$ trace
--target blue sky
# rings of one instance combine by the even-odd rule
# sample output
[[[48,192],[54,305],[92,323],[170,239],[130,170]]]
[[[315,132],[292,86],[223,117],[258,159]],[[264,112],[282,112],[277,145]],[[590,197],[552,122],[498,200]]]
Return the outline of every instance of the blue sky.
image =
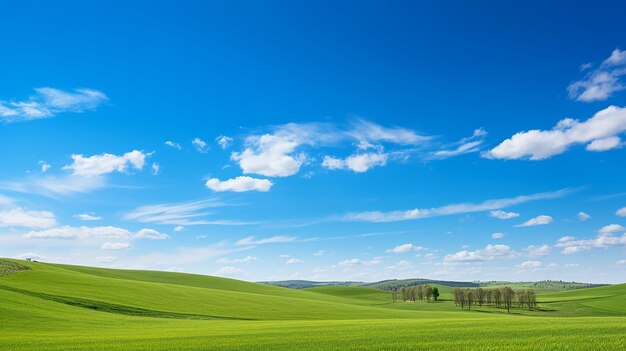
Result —
[[[4,47],[0,64],[0,256],[38,258],[45,261],[113,267],[184,271],[253,280],[303,279],[368,281],[414,277],[463,280],[529,280],[556,279],[598,282],[626,281],[626,196],[624,139],[626,130],[626,57],[624,5],[617,2],[574,2],[568,5],[537,3],[391,2],[189,2],[154,3],[78,2],[33,3],[26,1],[4,6],[7,15],[0,24]]]

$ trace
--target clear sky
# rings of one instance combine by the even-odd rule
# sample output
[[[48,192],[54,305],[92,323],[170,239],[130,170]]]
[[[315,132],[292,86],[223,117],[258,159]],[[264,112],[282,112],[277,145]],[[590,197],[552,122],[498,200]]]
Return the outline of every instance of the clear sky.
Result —
[[[625,2],[547,2],[385,1],[276,1],[68,2],[20,1],[2,5],[0,71],[0,257],[33,257],[44,261],[112,267],[184,271],[253,280],[301,279],[370,281],[413,277],[458,280],[530,280],[555,279],[613,283],[626,281],[626,39]]]

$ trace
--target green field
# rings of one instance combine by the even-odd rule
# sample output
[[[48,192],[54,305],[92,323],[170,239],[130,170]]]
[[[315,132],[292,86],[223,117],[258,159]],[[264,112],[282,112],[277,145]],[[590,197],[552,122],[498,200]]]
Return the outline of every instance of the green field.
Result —
[[[439,286],[444,301],[428,303],[392,302],[388,291],[352,286],[331,286],[297,290],[215,277],[165,272],[114,270],[0,259],[0,350],[394,350],[626,350],[626,284],[543,294],[539,295],[539,310],[531,312],[515,308],[509,316],[502,310],[484,307],[462,312],[448,300],[453,288]]]

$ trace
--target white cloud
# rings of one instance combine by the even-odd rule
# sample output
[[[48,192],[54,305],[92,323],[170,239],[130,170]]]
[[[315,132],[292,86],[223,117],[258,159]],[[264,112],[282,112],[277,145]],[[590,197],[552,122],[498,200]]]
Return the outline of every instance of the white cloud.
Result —
[[[181,203],[167,203],[142,206],[125,215],[123,219],[147,223],[169,224],[178,226],[193,225],[231,225],[250,224],[245,222],[240,222],[225,220],[208,220],[201,218],[212,213],[206,211],[207,209],[225,206],[225,204],[221,202],[213,200],[201,200]]]
[[[0,121],[9,122],[16,122],[48,118],[53,117],[58,114],[66,112],[81,113],[86,111],[95,109],[108,99],[104,93],[95,90],[87,89],[76,89],[72,92],[51,88],[45,87],[35,89],[35,94],[25,101],[10,101],[8,102],[0,101]]]
[[[92,212],[88,213],[78,214],[74,215],[75,218],[85,221],[97,221],[102,219],[102,217],[101,216],[97,216]]]
[[[453,254],[449,254],[444,257],[444,264],[448,265],[453,264],[471,262],[477,262],[490,261],[496,259],[514,258],[516,254],[508,245],[497,245],[489,244],[483,249],[472,251],[463,250]]]
[[[455,144],[455,148],[448,150],[440,150],[432,153],[432,159],[443,159],[452,157],[464,154],[476,152],[480,151],[482,144],[487,133],[483,128],[474,130],[473,135],[469,137],[462,139]]]
[[[393,265],[385,267],[385,270],[394,271],[404,271],[413,270],[414,268],[413,263],[409,261],[405,260],[402,260],[397,263]]]
[[[622,76],[626,75],[626,51],[615,49],[609,58],[602,62],[600,66],[586,74],[583,80],[578,81],[571,83],[568,87],[568,91],[570,98],[584,102],[589,102],[606,100],[616,92],[626,88],[621,80]]]
[[[257,260],[258,258],[254,256],[247,256],[243,258],[240,258],[230,259],[224,258],[218,259],[217,262],[221,264],[232,264],[245,263],[249,263]]]
[[[208,148],[208,144],[204,141],[201,139],[196,137],[192,140],[192,144],[196,149],[198,152],[202,153],[206,153]]]
[[[151,171],[153,175],[158,175],[160,172],[160,166],[157,162],[153,162],[151,166]]]
[[[249,273],[244,270],[237,267],[229,266],[225,266],[227,267],[223,267],[212,273],[213,275],[222,276],[230,276],[237,275],[245,274]]]
[[[396,253],[396,254],[403,253],[418,251],[424,250],[425,249],[421,246],[417,246],[410,243],[399,245],[391,249],[388,249],[387,252]]]
[[[63,169],[72,170],[74,175],[89,177],[98,176],[114,172],[125,172],[128,170],[129,166],[138,170],[141,170],[144,166],[147,155],[137,149],[120,156],[106,153],[104,154],[85,157],[81,154],[72,154],[73,163],[70,165],[64,166]]]
[[[127,250],[131,248],[132,246],[130,243],[126,242],[107,242],[103,244],[102,243],[101,249],[104,250]]]
[[[542,257],[546,256],[550,253],[551,249],[550,245],[545,244],[543,245],[532,245],[528,246],[525,250],[528,256],[531,257]]]
[[[32,231],[24,235],[25,238],[65,239],[96,239],[100,238],[119,239],[130,239],[133,235],[127,230],[122,228],[110,226],[90,227],[83,226],[79,227],[64,226],[38,231]]]
[[[256,191],[265,192],[269,191],[273,184],[269,179],[259,179],[246,176],[238,176],[238,177],[222,181],[217,178],[212,178],[206,181],[205,186],[210,189],[216,192],[232,191],[237,192]]]
[[[464,203],[447,205],[442,207],[422,209],[415,209],[403,211],[393,211],[389,212],[373,211],[350,213],[343,216],[343,220],[350,221],[383,222],[388,222],[409,220],[442,216],[494,210],[527,202],[538,200],[559,198],[566,195],[572,191],[568,189],[564,189],[558,191],[519,196],[511,198],[497,199],[488,200],[481,203]]]
[[[246,138],[244,151],[231,153],[231,159],[238,162],[244,173],[250,173],[273,177],[282,177],[294,175],[300,170],[301,166],[310,161],[304,150],[305,146],[311,147],[334,146],[347,141],[357,144],[357,148],[361,151],[372,148],[378,149],[377,153],[358,152],[339,163],[335,160],[337,167],[348,168],[358,172],[362,172],[376,165],[384,165],[387,160],[387,155],[382,153],[383,143],[398,145],[416,145],[431,139],[420,135],[411,130],[397,127],[385,127],[362,119],[358,119],[346,126],[340,126],[330,123],[310,123],[300,124],[292,123],[274,127],[272,132],[259,135],[252,135]],[[333,159],[328,159],[323,166],[333,169],[331,163]]]
[[[484,154],[485,157],[499,159],[520,159],[543,160],[562,153],[575,144],[587,144],[587,150],[594,151],[605,151],[622,145],[618,136],[626,130],[626,108],[611,106],[598,112],[591,118],[583,122],[569,118],[560,121],[550,130],[532,130],[524,132],[519,132]]]
[[[494,210],[496,211],[491,211],[489,215],[492,217],[500,219],[509,219],[517,217],[519,217],[519,213],[513,212],[508,212],[500,210]]]
[[[185,229],[184,226],[176,226],[174,229],[175,232],[179,232],[184,230]]]
[[[541,225],[545,225],[549,224],[553,222],[553,218],[551,216],[545,215],[540,215],[538,216],[518,225],[515,226],[520,227],[525,227]]]
[[[23,253],[17,256],[19,258],[25,259],[28,258],[40,260],[45,258],[45,257],[36,253],[32,252],[25,252],[27,253]]]
[[[56,219],[53,213],[48,211],[34,211],[26,210],[20,207],[4,211],[0,211],[0,227],[23,227],[36,229],[53,227],[57,224]]]
[[[521,269],[534,269],[538,268],[542,266],[542,263],[539,261],[526,261],[517,266],[517,267]]]
[[[291,258],[289,259],[284,263],[289,264],[300,264],[304,263],[304,261],[300,259],[295,258]]]
[[[295,237],[283,235],[279,235],[261,239],[257,239],[253,236],[249,236],[242,239],[236,242],[236,245],[256,245],[276,243],[283,243],[295,241],[296,239]]]
[[[491,236],[493,239],[500,239],[505,237],[505,234],[501,233],[495,233],[491,234]]]
[[[371,260],[363,260],[356,258],[345,260],[338,263],[338,266],[350,268],[358,266],[372,266],[377,265],[382,263],[383,261],[381,257],[375,257]]]
[[[159,240],[168,239],[169,237],[168,235],[160,232],[153,229],[147,229],[145,228],[140,230],[135,234],[133,238],[138,239],[148,239]]]
[[[580,212],[577,214],[577,218],[581,221],[585,221],[591,219],[591,216],[588,214],[584,212]]]
[[[626,207],[622,207],[624,208],[621,208],[616,211],[616,215],[622,217],[626,217]]]
[[[47,171],[51,168],[51,165],[46,162],[42,160],[41,159],[38,163],[41,167],[41,173],[45,173]]]
[[[171,147],[176,149],[181,150],[182,148],[180,144],[172,141],[166,141],[164,144]]]
[[[351,155],[344,160],[330,156],[325,156],[321,166],[332,170],[339,169],[349,169],[357,173],[363,173],[376,166],[382,166],[386,165],[388,158],[387,154],[380,152],[373,153],[362,153]]]
[[[626,231],[626,228],[618,224],[611,224],[600,228],[599,233],[602,234],[613,233]]]
[[[220,135],[215,139],[218,144],[222,149],[227,149],[232,143],[234,138],[223,135]]]
[[[626,266],[626,259],[621,259],[623,260],[618,260],[616,263],[616,265],[621,266]]]

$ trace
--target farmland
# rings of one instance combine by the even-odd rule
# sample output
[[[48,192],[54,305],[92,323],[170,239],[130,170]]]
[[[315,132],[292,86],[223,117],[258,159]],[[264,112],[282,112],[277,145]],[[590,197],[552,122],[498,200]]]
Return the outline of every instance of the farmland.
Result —
[[[453,288],[440,285],[443,301],[407,303],[400,301],[392,302],[388,291],[352,286],[333,286],[296,290],[215,277],[164,272],[115,270],[7,260],[1,260],[0,265],[12,268],[0,277],[0,349],[13,350],[173,350],[287,350],[310,349],[382,350],[489,349],[519,350],[536,349],[567,350],[622,350],[626,344],[626,284],[541,294],[537,295],[540,308],[536,311],[513,310],[511,316],[498,309],[486,307],[461,312],[448,298]]]

